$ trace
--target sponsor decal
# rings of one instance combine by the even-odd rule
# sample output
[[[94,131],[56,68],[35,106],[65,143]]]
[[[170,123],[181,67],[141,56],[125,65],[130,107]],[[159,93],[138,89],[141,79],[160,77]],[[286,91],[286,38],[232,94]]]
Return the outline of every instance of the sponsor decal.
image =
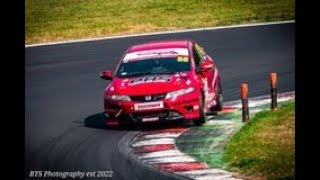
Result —
[[[140,53],[138,53],[136,54],[142,56],[143,55],[158,54],[177,54],[179,53],[173,50],[165,51],[167,50],[154,50],[152,51],[143,51]]]
[[[208,82],[207,78],[203,78],[203,82],[204,86],[203,84],[204,87],[203,87],[206,98],[207,97],[209,93]]]
[[[137,103],[134,105],[134,109],[137,110],[145,110],[156,109],[163,108],[164,106],[162,101],[159,101],[157,102],[141,103]]]
[[[149,50],[134,52],[126,54],[123,60],[123,63],[126,63],[130,61],[141,60],[149,58],[155,58],[172,56],[176,56],[178,55],[183,56],[187,56],[189,55],[188,50],[187,48],[166,48],[162,49],[159,49]]]
[[[218,73],[218,69],[216,68],[215,67],[214,74],[214,75],[212,83],[212,87],[215,87],[217,77]]]
[[[158,82],[169,82],[171,78],[170,76],[166,75],[164,76],[151,76],[136,78],[132,79],[129,85],[135,85],[143,83]]]

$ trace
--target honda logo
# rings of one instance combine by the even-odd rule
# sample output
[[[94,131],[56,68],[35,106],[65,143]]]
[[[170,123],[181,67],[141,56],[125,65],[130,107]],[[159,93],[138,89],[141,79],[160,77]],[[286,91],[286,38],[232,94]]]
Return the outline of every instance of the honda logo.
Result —
[[[152,95],[147,95],[146,97],[145,95],[145,100],[148,101],[150,101],[152,97],[150,96]]]

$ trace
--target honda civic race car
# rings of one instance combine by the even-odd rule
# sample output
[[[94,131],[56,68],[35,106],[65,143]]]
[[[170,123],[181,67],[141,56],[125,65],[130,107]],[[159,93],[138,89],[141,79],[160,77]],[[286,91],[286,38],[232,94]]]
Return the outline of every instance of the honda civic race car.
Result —
[[[194,124],[198,126],[206,122],[206,114],[220,111],[223,107],[223,98],[220,77],[217,67],[213,60],[204,50],[199,44],[192,40],[169,40],[165,41],[157,41],[134,45],[127,50],[120,60],[113,75],[112,71],[103,71],[100,75],[101,79],[111,80],[104,92],[104,107],[106,115],[106,126],[115,126],[131,122],[140,124],[140,123],[160,121],[193,120]]]

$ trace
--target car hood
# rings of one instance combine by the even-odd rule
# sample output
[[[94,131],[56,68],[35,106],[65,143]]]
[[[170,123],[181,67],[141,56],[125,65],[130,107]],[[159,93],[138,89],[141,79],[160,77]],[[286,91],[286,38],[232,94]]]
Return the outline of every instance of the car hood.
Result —
[[[196,79],[192,78],[191,71],[186,73],[168,74],[149,75],[141,76],[126,78],[115,78],[111,84],[106,88],[106,93],[110,94],[129,95],[136,95],[157,94],[164,93],[186,88],[194,85]]]

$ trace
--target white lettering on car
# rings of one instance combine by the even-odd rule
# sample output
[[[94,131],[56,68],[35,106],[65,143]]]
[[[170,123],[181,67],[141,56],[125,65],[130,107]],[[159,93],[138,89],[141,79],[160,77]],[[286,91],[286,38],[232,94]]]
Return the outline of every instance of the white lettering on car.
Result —
[[[166,57],[170,57],[174,56],[175,57],[178,55],[184,56],[188,56],[189,55],[188,50],[187,48],[164,48],[162,49],[158,49],[148,50],[133,52],[126,54],[123,60],[123,63],[126,63],[132,61],[142,60],[152,58]]]
[[[137,78],[132,79],[130,83],[128,84],[131,85],[135,85],[144,83],[159,82],[169,82],[171,78],[170,76],[149,76],[145,77]]]

